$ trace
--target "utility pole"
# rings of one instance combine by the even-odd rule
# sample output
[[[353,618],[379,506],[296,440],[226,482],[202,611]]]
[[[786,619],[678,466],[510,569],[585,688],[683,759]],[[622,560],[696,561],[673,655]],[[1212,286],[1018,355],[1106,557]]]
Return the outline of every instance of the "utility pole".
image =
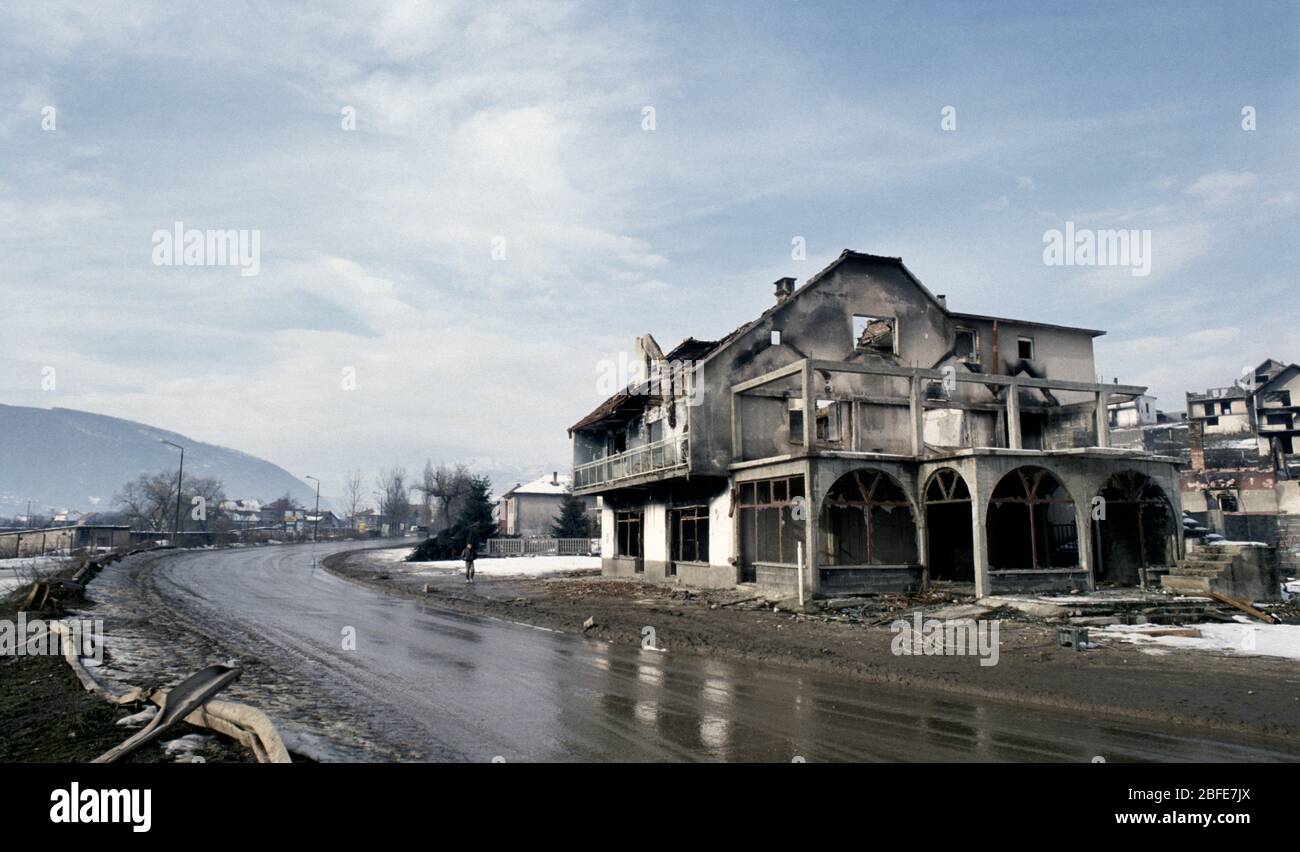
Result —
[[[314,476],[306,475],[305,478],[316,482],[316,493],[314,519],[313,532],[313,544],[318,540],[319,512],[320,480]]]
[[[161,443],[171,446],[180,450],[181,454],[178,470],[177,499],[176,497],[176,515],[174,520],[173,543],[174,546],[179,546],[179,533],[181,509],[181,493],[183,478],[183,469],[184,447],[164,439],[160,439]]]

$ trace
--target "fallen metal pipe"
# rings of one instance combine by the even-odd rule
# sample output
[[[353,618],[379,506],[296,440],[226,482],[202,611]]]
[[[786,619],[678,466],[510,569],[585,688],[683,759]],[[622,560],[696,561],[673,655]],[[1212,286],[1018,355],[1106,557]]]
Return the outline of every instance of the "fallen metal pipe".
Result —
[[[94,759],[92,763],[113,763],[160,736],[164,731],[202,707],[208,700],[227,686],[242,674],[243,669],[218,664],[209,666],[185,679],[168,693],[169,700],[145,727],[122,743]]]

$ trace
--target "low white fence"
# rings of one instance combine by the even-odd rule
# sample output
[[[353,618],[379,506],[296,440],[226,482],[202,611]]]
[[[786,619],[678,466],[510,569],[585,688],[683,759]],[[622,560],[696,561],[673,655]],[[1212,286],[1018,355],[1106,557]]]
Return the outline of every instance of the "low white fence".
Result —
[[[527,556],[540,555],[576,556],[592,555],[599,552],[599,539],[540,537],[528,538],[493,538],[479,544],[479,555],[493,557]]]

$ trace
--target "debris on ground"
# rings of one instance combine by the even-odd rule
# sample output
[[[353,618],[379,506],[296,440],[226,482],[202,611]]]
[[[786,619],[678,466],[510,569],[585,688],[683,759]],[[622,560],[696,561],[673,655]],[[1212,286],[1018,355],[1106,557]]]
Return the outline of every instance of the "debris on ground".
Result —
[[[158,714],[158,708],[153,705],[147,705],[144,709],[139,712],[123,717],[115,722],[116,725],[134,729],[143,727],[153,719]]]

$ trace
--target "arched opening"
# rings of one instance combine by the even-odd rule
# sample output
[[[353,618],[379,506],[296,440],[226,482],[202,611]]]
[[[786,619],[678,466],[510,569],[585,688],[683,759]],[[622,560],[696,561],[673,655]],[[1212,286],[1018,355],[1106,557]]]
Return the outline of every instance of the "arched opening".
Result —
[[[972,522],[972,503],[969,488],[959,473],[952,468],[942,468],[931,476],[924,491],[929,576],[931,580],[954,582],[974,582],[974,564]]]
[[[821,564],[829,566],[914,564],[918,560],[915,522],[910,504],[901,486],[884,472],[864,468],[842,476],[832,486],[823,504],[821,515]]]
[[[1147,476],[1135,471],[1122,471],[1110,477],[1099,491],[1100,503],[1094,504],[1092,515],[1096,538],[1096,561],[1094,575],[1098,583],[1128,586],[1148,584],[1148,568],[1169,566],[1174,556],[1172,509],[1163,491]]]
[[[992,492],[986,525],[990,568],[997,570],[1038,570],[1075,567],[1079,564],[1078,541],[1073,499],[1055,476],[1042,467],[1020,467],[1005,475]]]

